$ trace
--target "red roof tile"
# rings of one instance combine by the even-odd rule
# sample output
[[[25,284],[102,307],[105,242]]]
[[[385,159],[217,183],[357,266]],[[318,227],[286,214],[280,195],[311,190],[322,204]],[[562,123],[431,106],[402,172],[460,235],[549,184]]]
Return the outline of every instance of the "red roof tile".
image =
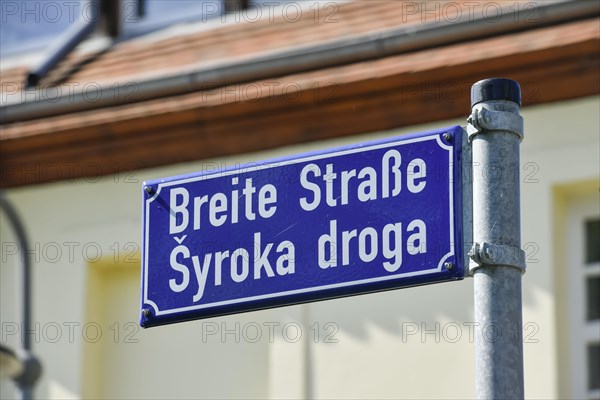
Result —
[[[248,17],[237,23],[220,24],[214,20],[218,27],[197,32],[185,33],[162,39],[149,39],[144,37],[117,43],[105,51],[89,53],[75,52],[68,56],[49,76],[44,85],[64,81],[82,84],[93,82],[108,85],[120,82],[137,81],[145,76],[160,76],[185,70],[204,64],[244,59],[250,56],[298,46],[302,46],[372,33],[376,35],[392,28],[413,26],[429,22],[453,22],[458,14],[480,16],[497,12],[498,3],[493,1],[471,2],[448,1],[431,3],[406,1],[369,0],[367,7],[362,0],[340,4],[328,3],[320,9],[304,9],[300,18],[296,23],[291,8],[287,17],[281,11],[272,13],[272,17],[265,11],[259,21],[250,21],[252,11],[247,11]],[[25,82],[26,71],[21,68],[17,70],[0,70],[0,82]],[[508,12],[520,3],[528,4],[522,1],[503,4],[504,12]],[[194,26],[201,26],[199,22],[188,26],[193,30]]]

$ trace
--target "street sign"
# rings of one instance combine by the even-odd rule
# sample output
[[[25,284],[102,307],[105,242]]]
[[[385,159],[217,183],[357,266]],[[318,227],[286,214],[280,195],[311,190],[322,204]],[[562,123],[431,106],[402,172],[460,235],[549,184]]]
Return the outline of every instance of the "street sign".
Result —
[[[448,128],[227,169],[217,169],[186,175],[144,182],[142,268],[142,315],[140,324],[144,327],[417,285],[462,279],[464,274],[462,218],[462,127]]]

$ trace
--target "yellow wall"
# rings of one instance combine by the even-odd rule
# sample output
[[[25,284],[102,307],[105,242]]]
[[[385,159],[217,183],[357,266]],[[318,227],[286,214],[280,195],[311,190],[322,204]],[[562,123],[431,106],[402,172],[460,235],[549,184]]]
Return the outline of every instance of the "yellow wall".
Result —
[[[216,339],[211,335],[204,340],[202,336],[203,322],[194,322],[161,329],[144,330],[138,326],[140,270],[138,253],[132,259],[133,263],[116,262],[111,258],[90,265],[89,269],[86,296],[86,323],[89,327],[89,338],[85,342],[83,356],[83,397],[91,399],[138,398],[152,399],[177,398],[267,398],[268,367],[267,362],[268,347],[266,342],[249,345],[242,340],[243,334],[240,328],[240,343],[236,343],[235,335],[229,335],[231,348],[225,349],[220,336]],[[257,318],[247,315],[242,318],[224,318],[219,322],[228,323],[233,330],[235,322],[253,321]],[[248,337],[253,338],[253,332],[246,331]],[[96,335],[101,328],[103,335]]]

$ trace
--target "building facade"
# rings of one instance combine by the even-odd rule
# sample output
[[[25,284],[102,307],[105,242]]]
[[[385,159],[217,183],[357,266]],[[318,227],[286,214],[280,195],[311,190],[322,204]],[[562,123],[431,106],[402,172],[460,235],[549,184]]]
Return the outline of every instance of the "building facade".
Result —
[[[21,56],[2,63],[1,78],[3,102],[0,148],[3,189],[20,214],[29,234],[29,250],[33,264],[33,350],[45,368],[35,394],[41,398],[474,398],[473,279],[234,315],[148,329],[139,328],[141,213],[143,180],[185,173],[251,165],[256,161],[464,123],[470,111],[469,88],[479,79],[502,75],[522,83],[525,138],[521,145],[521,227],[528,272],[523,276],[523,332],[526,398],[598,398],[600,394],[599,237],[600,96],[598,9],[577,2],[539,3],[451,2],[374,2],[368,7],[363,3],[287,3],[265,9],[258,19],[250,8],[205,21],[190,21],[119,41],[96,35],[76,48],[33,89],[23,88],[29,66]],[[11,227],[2,216],[0,231],[2,244],[1,297],[2,345],[21,347],[20,296],[21,249]],[[2,380],[2,398],[16,397],[15,387]]]

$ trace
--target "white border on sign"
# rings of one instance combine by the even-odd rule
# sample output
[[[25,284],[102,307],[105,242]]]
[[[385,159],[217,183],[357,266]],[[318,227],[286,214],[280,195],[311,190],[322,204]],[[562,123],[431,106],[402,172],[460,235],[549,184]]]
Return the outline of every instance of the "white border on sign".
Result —
[[[345,155],[370,150],[374,150],[401,145],[433,140],[443,149],[448,151],[449,163],[449,199],[450,251],[443,256],[439,262],[437,268],[407,273],[402,273],[381,277],[353,281],[268,294],[184,307],[162,311],[158,308],[157,304],[148,298],[148,267],[149,213],[149,205],[158,195],[163,187],[177,185],[231,175],[249,172],[264,168],[270,164],[257,165],[243,171],[233,170],[221,173],[188,178],[159,184],[155,194],[146,201],[146,210],[144,232],[144,275],[143,298],[144,303],[154,306],[154,316],[165,315],[183,312],[259,300],[306,293],[329,289],[341,288],[354,285],[380,282],[398,278],[425,275],[441,271],[446,260],[454,254],[454,222],[453,171],[453,158],[452,146],[441,141],[439,133],[423,137],[350,149],[339,152],[322,154],[286,161],[282,167],[299,163]]]

